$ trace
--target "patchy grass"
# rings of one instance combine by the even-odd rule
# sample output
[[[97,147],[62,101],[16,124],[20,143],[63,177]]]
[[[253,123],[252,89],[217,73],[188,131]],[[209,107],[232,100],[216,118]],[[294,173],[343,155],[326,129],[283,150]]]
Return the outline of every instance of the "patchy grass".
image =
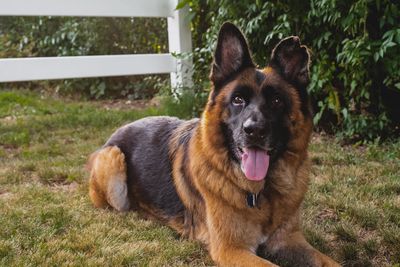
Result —
[[[184,117],[191,113],[190,101],[186,99],[178,106],[171,102],[158,109],[150,108],[143,110],[119,110],[102,108],[97,104],[50,99],[30,92],[2,91],[0,98],[0,266],[62,265],[93,266],[103,265],[110,266],[203,266],[212,264],[207,252],[199,243],[182,239],[167,227],[139,218],[135,213],[121,214],[108,210],[97,210],[92,207],[87,196],[86,175],[83,167],[88,155],[103,143],[115,129],[123,124],[144,116],[166,114]],[[380,145],[376,144],[360,147],[341,147],[334,139],[315,135],[311,144],[312,180],[304,205],[303,222],[305,233],[310,243],[347,266],[400,266],[400,141]]]
[[[381,144],[373,144],[361,147],[341,146],[333,139],[316,135],[311,142],[311,158],[313,163],[312,174],[312,181],[304,205],[304,226],[312,244],[323,249],[346,266],[399,266],[400,260],[400,140],[391,143]]]

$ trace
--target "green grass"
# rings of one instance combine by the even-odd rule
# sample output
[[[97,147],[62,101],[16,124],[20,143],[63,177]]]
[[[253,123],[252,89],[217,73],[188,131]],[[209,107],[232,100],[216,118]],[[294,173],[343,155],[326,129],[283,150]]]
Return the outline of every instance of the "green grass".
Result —
[[[57,266],[61,265],[90,266],[203,266],[212,264],[207,252],[199,243],[182,239],[167,227],[139,218],[135,213],[121,214],[108,210],[93,209],[87,195],[86,173],[84,167],[87,156],[102,144],[117,127],[144,116],[166,114],[184,117],[191,113],[190,99],[184,99],[180,106],[170,101],[160,109],[134,110],[107,110],[97,104],[64,100],[55,100],[25,91],[2,91],[0,98],[0,266]],[[316,135],[312,141],[310,157],[313,163],[310,188],[304,203],[303,220],[304,231],[311,244],[347,266],[400,266],[400,141],[380,145],[376,144],[359,147],[341,147],[335,139]]]

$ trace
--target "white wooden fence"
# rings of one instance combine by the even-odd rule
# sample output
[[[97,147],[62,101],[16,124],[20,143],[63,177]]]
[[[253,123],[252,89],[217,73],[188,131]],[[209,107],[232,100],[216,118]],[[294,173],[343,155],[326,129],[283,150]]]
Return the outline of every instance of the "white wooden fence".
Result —
[[[65,57],[10,58],[0,59],[0,82],[8,82],[76,78],[149,74],[171,73],[171,83],[174,88],[192,86],[192,65],[190,60],[172,57],[172,53],[180,54],[192,51],[189,23],[185,20],[188,9],[175,10],[178,0],[0,0],[0,16],[59,16],[104,17],[168,17],[168,30],[169,54],[150,54],[116,55],[83,56]]]

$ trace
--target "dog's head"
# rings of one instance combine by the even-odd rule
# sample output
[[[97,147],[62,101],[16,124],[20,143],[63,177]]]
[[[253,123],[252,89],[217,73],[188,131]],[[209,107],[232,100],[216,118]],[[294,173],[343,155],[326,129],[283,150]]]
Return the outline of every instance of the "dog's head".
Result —
[[[217,146],[222,142],[230,159],[238,165],[249,180],[260,181],[266,177],[270,164],[272,164],[287,151],[305,150],[307,145],[312,126],[306,87],[309,82],[309,54],[307,48],[300,44],[299,38],[295,36],[289,37],[278,43],[272,52],[270,63],[264,69],[257,69],[253,61],[245,38],[238,28],[230,23],[225,23],[220,30],[210,76],[213,86],[205,112],[204,119],[211,136],[210,142],[214,142],[213,146]]]

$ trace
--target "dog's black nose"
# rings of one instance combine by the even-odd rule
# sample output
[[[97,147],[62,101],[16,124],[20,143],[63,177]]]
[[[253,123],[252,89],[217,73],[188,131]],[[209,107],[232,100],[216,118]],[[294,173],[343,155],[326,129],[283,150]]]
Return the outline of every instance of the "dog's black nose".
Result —
[[[248,119],[244,122],[243,127],[243,131],[245,132],[246,136],[252,139],[256,139],[261,140],[265,139],[266,135],[266,132],[265,127],[263,124],[263,123],[258,122],[251,119]]]

